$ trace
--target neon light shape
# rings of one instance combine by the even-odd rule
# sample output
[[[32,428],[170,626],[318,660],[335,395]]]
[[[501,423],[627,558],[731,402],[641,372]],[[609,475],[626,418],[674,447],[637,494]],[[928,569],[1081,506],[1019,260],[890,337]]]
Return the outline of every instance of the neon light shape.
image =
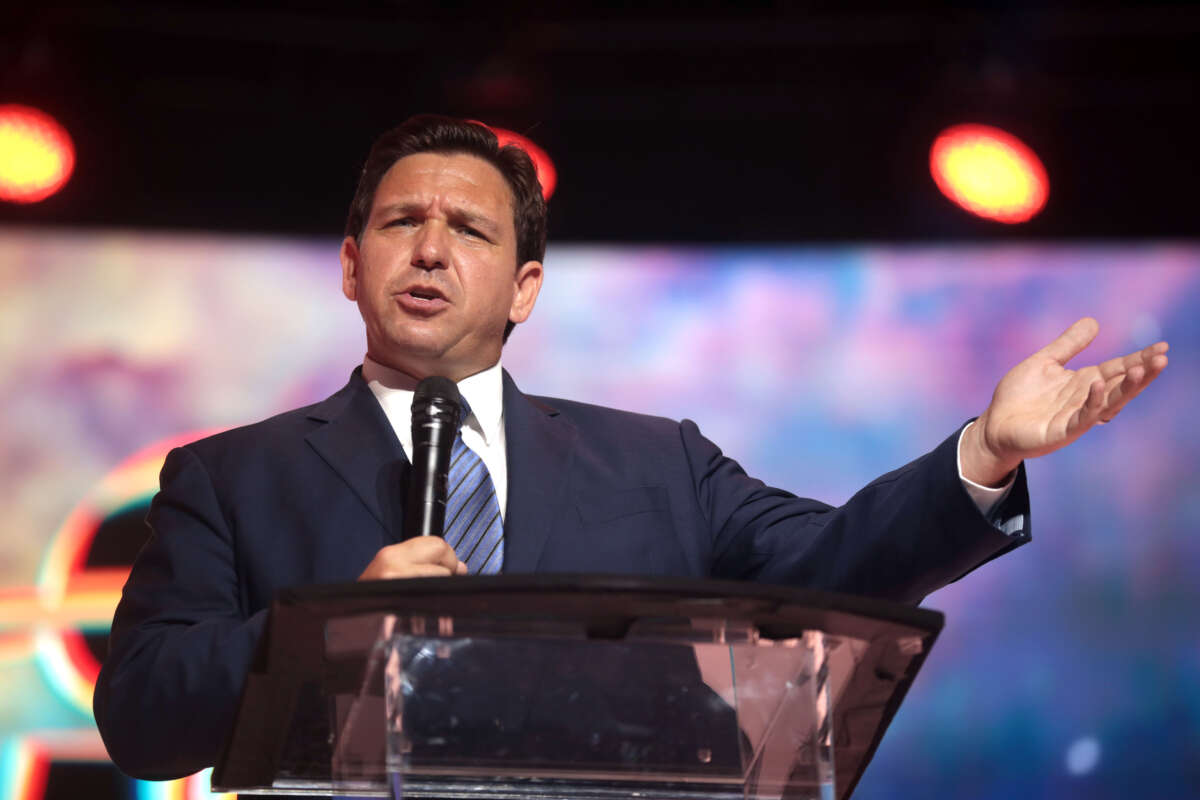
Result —
[[[85,567],[86,556],[97,531],[107,517],[132,504],[146,502],[157,489],[157,477],[166,454],[170,449],[218,431],[206,430],[169,437],[140,450],[117,465],[70,513],[54,536],[39,571],[37,586],[38,618],[33,637],[38,666],[48,684],[59,697],[90,717],[95,683],[100,666],[85,644],[81,629],[107,630],[128,574],[128,569],[94,569]]]
[[[1033,151],[1017,138],[997,128],[976,124],[963,124],[947,128],[935,139],[930,152],[930,170],[935,182],[944,195],[966,210],[979,216],[1008,224],[1026,222],[1042,210],[1048,197],[1049,183],[1044,166]]]
[[[0,746],[0,797],[9,798],[13,800],[41,800],[44,794],[49,764],[49,759],[45,749],[31,741],[23,739],[11,739]]]
[[[136,800],[236,800],[236,795],[224,793],[213,793],[211,787],[211,767],[183,779],[163,782],[135,781],[135,794]]]
[[[208,768],[199,772],[185,780],[187,795],[187,800],[236,800],[236,795],[231,793],[213,793],[211,786],[212,769]]]
[[[144,781],[138,780],[135,785],[135,797],[139,800],[187,800],[187,794],[184,780],[162,781]]]

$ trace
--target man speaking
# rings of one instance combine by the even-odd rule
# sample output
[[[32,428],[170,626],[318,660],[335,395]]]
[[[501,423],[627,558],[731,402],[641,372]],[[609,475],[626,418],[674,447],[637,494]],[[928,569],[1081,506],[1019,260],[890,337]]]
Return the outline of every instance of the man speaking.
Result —
[[[520,149],[504,147],[480,124],[422,115],[383,135],[371,149],[351,206],[341,253],[343,293],[360,308],[366,330],[366,357],[342,390],[319,403],[171,451],[147,519],[152,535],[133,568],[112,626],[109,651],[95,693],[95,716],[109,753],[124,772],[144,778],[175,778],[212,765],[231,726],[240,690],[275,590],[300,584],[479,573],[580,572],[743,579],[862,594],[911,603],[1030,538],[1023,460],[1055,451],[1112,417],[1166,367],[1166,343],[1075,371],[1064,366],[1096,336],[1097,322],[1084,319],[1004,375],[984,412],[931,452],[866,486],[839,509],[752,480],[687,420],[681,423],[572,401],[525,396],[499,364],[503,341],[533,311],[542,283],[546,209],[532,164]],[[461,429],[453,441],[444,537],[403,538],[414,388],[430,375],[454,381],[464,404]]]

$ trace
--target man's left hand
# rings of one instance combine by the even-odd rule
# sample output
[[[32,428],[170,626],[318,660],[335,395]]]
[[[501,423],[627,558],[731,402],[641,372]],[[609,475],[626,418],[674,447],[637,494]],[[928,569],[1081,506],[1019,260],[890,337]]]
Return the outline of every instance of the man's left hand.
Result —
[[[989,406],[964,435],[962,454],[963,476],[985,486],[1001,486],[1024,459],[1045,455],[1071,443],[1096,424],[1108,423],[1167,366],[1167,342],[1158,342],[1134,353],[1073,371],[1064,366],[1096,337],[1100,325],[1092,318],[1082,318],[1051,343],[1010,370],[998,384]]]

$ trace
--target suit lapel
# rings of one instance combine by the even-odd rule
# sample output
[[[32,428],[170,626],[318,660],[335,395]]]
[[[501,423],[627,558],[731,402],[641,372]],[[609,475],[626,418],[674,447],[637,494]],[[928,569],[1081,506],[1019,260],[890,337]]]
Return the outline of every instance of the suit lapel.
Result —
[[[578,432],[575,426],[560,417],[555,409],[522,394],[505,371],[503,388],[508,476],[508,493],[505,526],[505,553],[503,571],[507,573],[527,573],[535,571],[545,543],[555,526],[562,524],[562,512],[567,502],[568,474],[573,461]]]
[[[308,417],[327,423],[306,436],[309,444],[349,486],[389,534],[390,541],[400,541],[403,521],[402,504],[408,463],[401,446],[381,407],[362,377],[360,369],[356,369],[345,388],[310,410]]]

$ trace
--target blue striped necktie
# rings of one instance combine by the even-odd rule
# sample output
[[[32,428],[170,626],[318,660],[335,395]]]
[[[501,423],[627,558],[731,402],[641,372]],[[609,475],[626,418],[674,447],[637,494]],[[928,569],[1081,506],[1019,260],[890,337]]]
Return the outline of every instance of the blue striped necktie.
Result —
[[[503,561],[503,523],[493,481],[480,456],[462,441],[461,426],[452,447],[444,535],[445,540],[452,546],[460,560],[466,563],[470,574],[499,574]],[[464,399],[462,421],[471,413]]]

